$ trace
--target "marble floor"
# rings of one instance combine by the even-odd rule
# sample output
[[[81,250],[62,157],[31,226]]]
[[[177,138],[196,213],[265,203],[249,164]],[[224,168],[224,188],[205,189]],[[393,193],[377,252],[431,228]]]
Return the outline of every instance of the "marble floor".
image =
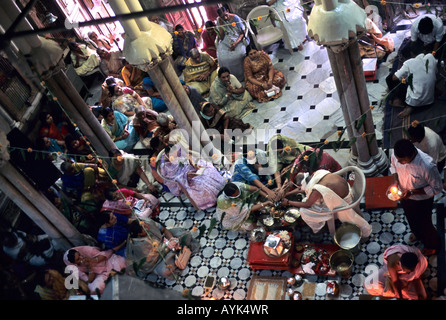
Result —
[[[266,141],[274,134],[279,133],[289,136],[302,143],[316,146],[326,139],[336,140],[338,130],[345,125],[326,49],[317,45],[313,40],[304,44],[304,49],[292,54],[275,44],[266,50],[273,61],[274,67],[283,72],[288,82],[281,98],[267,103],[256,103],[256,109],[242,120],[250,123],[257,129],[263,129],[267,132]],[[189,290],[195,296],[205,299],[218,299],[240,300],[247,299],[249,285],[253,276],[287,278],[292,275],[289,271],[266,270],[252,270],[246,260],[250,242],[249,235],[225,230],[218,224],[208,233],[204,233],[200,239],[201,252],[191,258],[189,265],[183,272],[179,281],[167,281],[150,275],[147,280],[178,291]],[[305,283],[315,283],[313,295],[306,299],[326,300],[326,287],[328,279],[336,281],[340,287],[339,300],[357,300],[366,292],[363,286],[364,279],[374,269],[383,265],[382,254],[388,246],[398,243],[408,244],[410,230],[402,210],[400,208],[393,210],[364,210],[364,217],[372,225],[373,231],[370,239],[360,245],[355,257],[351,275],[349,278],[318,276],[305,276]],[[190,207],[180,207],[174,198],[170,202],[165,203],[159,216],[159,220],[168,227],[182,227],[189,230],[202,225],[208,226],[216,216],[214,208],[199,212]],[[371,105],[377,106],[373,111],[373,118],[378,142],[383,136],[384,107],[379,107],[380,101],[386,92],[385,79],[396,53],[392,53],[378,68],[376,80],[366,83]],[[429,266],[426,271],[423,280],[430,297],[435,298],[437,294],[437,255],[429,257]],[[206,294],[203,286],[207,274],[229,278],[232,283],[228,291],[222,291],[216,287]],[[294,234],[296,241],[308,242],[335,243],[327,231],[321,238],[316,239],[306,226],[298,228]],[[385,36],[393,37],[397,49],[408,32],[408,28],[402,28]],[[337,152],[326,150],[339,161],[341,165],[345,165],[349,154],[348,149],[342,149]],[[445,194],[437,196],[437,203],[445,203]],[[402,21],[400,25],[409,25],[411,21]],[[435,210],[432,221],[436,222]]]
[[[257,129],[264,129],[266,143],[272,135],[279,133],[292,137],[299,142],[313,146],[319,146],[325,140],[337,140],[337,132],[345,126],[338,95],[332,74],[326,48],[319,46],[313,41],[306,41],[303,50],[291,54],[277,44],[265,49],[269,53],[275,67],[284,73],[287,83],[281,97],[267,103],[256,103],[256,109],[242,120],[252,124]],[[201,251],[191,258],[188,266],[182,273],[179,281],[170,281],[150,275],[146,280],[167,288],[182,292],[187,289],[195,296],[202,299],[211,299],[242,300],[247,299],[249,285],[253,276],[288,278],[292,274],[287,271],[261,270],[252,270],[246,260],[250,242],[249,235],[225,230],[218,223],[210,233],[206,232],[200,237]],[[335,280],[340,286],[339,300],[356,300],[366,293],[363,284],[365,277],[374,269],[383,265],[382,255],[385,249],[392,244],[401,243],[408,244],[409,228],[401,208],[393,210],[364,210],[364,217],[372,225],[373,231],[371,236],[366,242],[361,243],[355,257],[350,278],[339,277],[329,278],[322,276],[305,276],[305,282],[315,284],[313,294],[306,299],[325,300],[327,280]],[[163,201],[163,206],[158,220],[168,227],[181,227],[191,231],[193,227],[208,226],[216,216],[214,208],[198,212],[184,199],[186,206],[182,206],[178,199],[167,195],[168,201]],[[370,104],[375,106],[372,113],[378,142],[382,140],[383,135],[384,107],[379,105],[386,92],[385,80],[397,52],[395,52],[379,65],[375,81],[367,82]],[[423,278],[426,289],[432,298],[437,297],[438,264],[436,255],[429,257],[429,265]],[[303,226],[296,229],[294,236],[297,241],[305,242],[334,243],[328,232],[323,233],[322,238],[315,239],[308,227]],[[222,291],[216,287],[207,294],[204,289],[204,282],[207,275],[214,275],[218,278],[227,276],[232,283],[228,291]],[[387,33],[384,37],[393,37],[396,49],[409,34],[410,21],[404,20],[399,23],[401,27],[397,31]],[[346,165],[349,157],[349,149],[331,150],[327,150],[342,166]],[[436,203],[444,203],[446,198],[444,193],[436,198]],[[432,219],[436,224],[436,210]],[[414,243],[421,248],[422,244]]]

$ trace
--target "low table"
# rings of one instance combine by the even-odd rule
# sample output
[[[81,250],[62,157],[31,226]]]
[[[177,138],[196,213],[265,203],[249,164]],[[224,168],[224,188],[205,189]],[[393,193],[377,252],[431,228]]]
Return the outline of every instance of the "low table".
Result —
[[[264,243],[263,241],[257,242],[250,241],[250,245],[248,250],[247,261],[250,267],[254,270],[258,269],[281,270],[288,270],[291,264],[291,260],[294,248],[294,241],[291,235],[291,247],[289,251],[285,254],[279,257],[274,257],[266,254],[263,247]]]

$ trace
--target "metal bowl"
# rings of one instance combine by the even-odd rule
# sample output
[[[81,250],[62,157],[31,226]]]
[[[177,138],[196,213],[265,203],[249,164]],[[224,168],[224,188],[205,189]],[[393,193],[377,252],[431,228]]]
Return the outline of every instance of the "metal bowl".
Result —
[[[291,208],[287,210],[284,215],[284,220],[289,223],[294,223],[300,216],[300,211],[296,208]]]
[[[217,285],[219,289],[224,291],[225,290],[229,289],[230,285],[231,285],[230,281],[227,277],[223,277],[221,278],[220,278]]]

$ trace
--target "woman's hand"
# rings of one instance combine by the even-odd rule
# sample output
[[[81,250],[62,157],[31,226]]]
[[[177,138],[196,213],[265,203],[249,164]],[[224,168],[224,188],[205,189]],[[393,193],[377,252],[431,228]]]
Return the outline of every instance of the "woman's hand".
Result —
[[[273,84],[273,80],[271,79],[269,79],[267,83],[267,89],[268,89],[272,88]]]

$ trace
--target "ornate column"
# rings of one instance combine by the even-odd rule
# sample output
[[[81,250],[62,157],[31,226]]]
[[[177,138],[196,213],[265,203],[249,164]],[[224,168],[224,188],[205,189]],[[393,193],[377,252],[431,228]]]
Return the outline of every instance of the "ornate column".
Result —
[[[201,153],[204,157],[209,156],[200,151],[211,141],[175,72],[170,57],[172,53],[172,35],[159,25],[149,21],[147,17],[142,18],[125,20],[121,22],[126,32],[123,52],[128,62],[132,65],[148,73],[161,95],[173,117],[174,117],[180,128],[186,130],[189,136],[189,145],[193,150]],[[134,12],[139,12],[143,10],[138,0],[110,0],[110,5],[116,14],[124,14]],[[221,156],[221,151],[212,146],[212,153]]]
[[[383,151],[378,148],[370,105],[357,39],[358,35],[364,32],[366,15],[364,10],[351,0],[315,0],[308,24],[308,34],[320,45],[326,46],[336,85],[346,126],[346,130],[352,145],[349,163],[360,167],[366,176],[375,176],[387,167],[387,159]]]

